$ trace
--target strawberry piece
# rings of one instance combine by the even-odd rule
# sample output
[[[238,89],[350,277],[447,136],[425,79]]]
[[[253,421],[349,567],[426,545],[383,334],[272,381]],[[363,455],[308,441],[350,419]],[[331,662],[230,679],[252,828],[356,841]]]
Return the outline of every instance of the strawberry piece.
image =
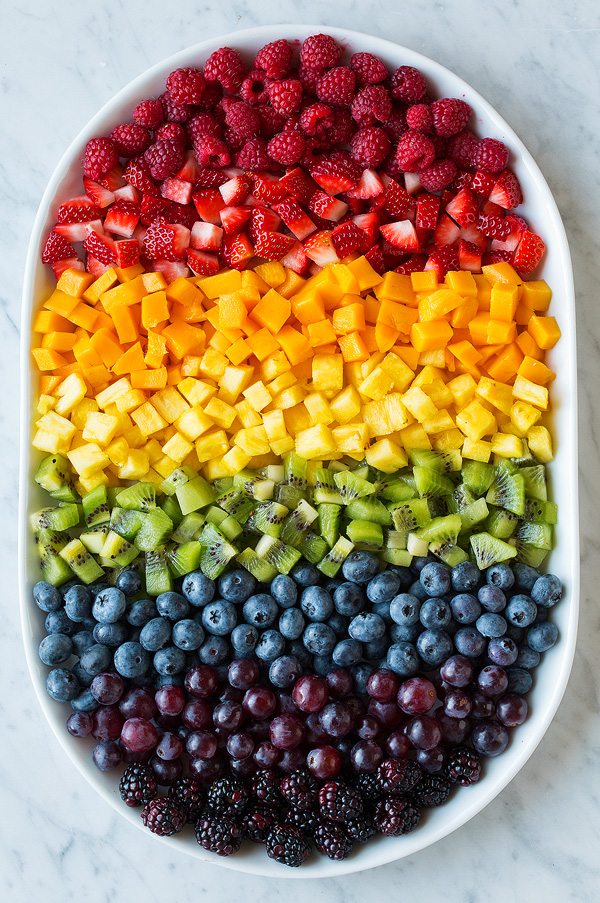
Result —
[[[222,242],[223,234],[223,229],[213,224],[201,221],[197,221],[192,227],[190,239],[190,247],[195,250],[214,251],[218,251]]]
[[[328,158],[315,163],[311,168],[311,175],[318,185],[331,195],[336,195],[350,190],[356,187],[360,179],[361,170],[351,161],[343,158],[337,159]]]
[[[333,246],[339,258],[342,259],[351,255],[357,252],[364,252],[367,248],[367,237],[365,232],[357,225],[353,221],[349,221],[336,225],[332,232],[332,240]]]
[[[119,200],[130,201],[136,203],[140,203],[140,192],[134,187],[132,185],[126,184],[114,192],[116,202]]]
[[[296,201],[292,199],[287,199],[278,204],[275,204],[273,208],[288,228],[297,239],[301,241],[316,230],[316,226]]]
[[[198,173],[195,183],[195,188],[217,188],[229,180],[227,173],[223,170],[218,170],[207,168],[199,167]]]
[[[523,202],[523,198],[522,191],[517,177],[509,170],[504,170],[500,175],[494,185],[489,197],[492,202],[507,210],[513,209]]]
[[[477,226],[480,232],[488,238],[503,240],[507,238],[510,231],[510,225],[506,223],[505,217],[494,214],[481,214],[478,219]]]
[[[429,194],[420,194],[417,199],[415,222],[417,227],[424,229],[432,230],[436,228],[440,209],[441,201],[438,196]]]
[[[427,258],[423,255],[419,254],[420,255],[414,255],[410,257],[397,267],[394,271],[400,274],[408,275],[413,272],[421,272],[425,267]]]
[[[152,178],[147,163],[141,158],[137,158],[129,161],[124,172],[124,178],[126,182],[144,194],[153,195],[158,195],[159,191],[158,187]]]
[[[187,263],[195,275],[208,276],[217,274],[220,268],[219,260],[217,256],[193,248],[187,250]]]
[[[472,176],[471,185],[472,190],[488,198],[496,182],[496,177],[486,172],[478,171]]]
[[[191,150],[187,152],[186,160],[180,170],[176,172],[175,177],[181,180],[196,184],[200,173],[200,168],[193,152]]]
[[[252,215],[252,208],[241,206],[229,206],[223,208],[220,212],[220,217],[223,228],[226,234],[235,234],[242,231]]]
[[[334,247],[332,240],[332,233],[327,230],[322,230],[308,237],[304,243],[304,252],[308,258],[320,267],[324,267],[331,263],[338,263],[339,259]]]
[[[491,244],[491,250],[498,250],[515,251],[521,238],[522,233],[528,228],[525,220],[521,217],[515,214],[507,214],[504,221],[509,229],[507,236],[503,239],[494,239]]]
[[[144,245],[146,256],[153,260],[179,261],[183,259],[190,242],[190,230],[179,224],[170,224],[162,217],[158,217],[149,226],[144,239]]]
[[[423,269],[435,271],[438,279],[441,283],[448,271],[458,269],[458,251],[456,245],[448,245],[434,251],[428,258]]]
[[[403,219],[413,219],[415,212],[415,202],[406,189],[393,179],[389,179],[384,190],[384,206],[389,215],[393,217],[399,217]]]
[[[404,252],[418,252],[420,249],[419,241],[413,224],[409,219],[387,224],[380,226],[380,231],[384,238],[395,248]]]
[[[117,165],[112,168],[106,173],[97,178],[97,183],[102,187],[114,193],[119,188],[125,185],[124,172],[121,166]]]
[[[245,174],[235,176],[218,187],[224,202],[229,206],[236,206],[243,203],[248,196],[252,188],[252,180]]]
[[[137,204],[127,201],[117,201],[109,208],[104,221],[104,227],[106,231],[128,238],[132,237],[139,221],[140,217],[140,210]]]
[[[189,274],[189,269],[187,265],[181,261],[174,261],[162,259],[152,261],[152,266],[153,270],[162,273],[169,285],[178,278],[187,277]]]
[[[115,199],[113,191],[109,190],[98,183],[84,176],[83,181],[84,189],[89,199],[100,208],[104,208],[113,203]]]
[[[220,224],[220,211],[224,208],[225,204],[219,191],[215,189],[203,189],[193,193],[192,198],[193,203],[201,219],[214,224]]]
[[[484,250],[487,246],[488,243],[486,239],[474,224],[460,229],[460,238],[465,241],[475,244],[480,250]]]
[[[279,260],[285,256],[291,249],[294,245],[294,241],[291,237],[278,232],[269,232],[265,231],[259,233],[255,241],[255,254],[267,260]]]
[[[503,262],[509,263],[512,265],[514,262],[514,253],[509,251],[501,250],[497,250],[495,251],[489,251],[484,253],[482,257],[482,265],[488,265]]]
[[[335,222],[339,221],[348,211],[348,205],[342,201],[322,191],[316,191],[311,197],[308,203],[308,207],[310,211],[321,218]]]
[[[455,196],[452,201],[446,205],[446,211],[460,226],[466,226],[473,224],[477,221],[478,209],[476,200],[472,191],[467,188],[462,188]]]
[[[284,191],[284,195],[292,198],[302,205],[306,205],[315,190],[315,184],[306,171],[300,167],[293,167],[279,180],[279,187]]]
[[[365,233],[366,239],[366,246],[369,247],[375,243],[379,234],[380,219],[376,211],[373,210],[367,213],[354,216],[352,221],[357,226]]]
[[[244,270],[247,266],[250,260],[254,255],[254,250],[248,236],[244,233],[233,235],[225,235],[223,241],[221,252],[224,262],[231,268],[239,270]]]
[[[41,256],[42,262],[48,264],[53,264],[60,260],[68,259],[74,256],[74,251],[71,245],[66,238],[57,231],[53,231],[49,235],[44,245]]]
[[[168,200],[150,195],[143,195],[140,204],[140,222],[148,226],[157,216],[166,215],[170,207],[170,203]]]
[[[366,252],[365,257],[373,268],[379,275],[383,275],[385,272],[385,263],[383,253],[379,244],[375,244]]]
[[[367,168],[363,171],[358,185],[347,193],[349,198],[356,198],[366,200],[379,196],[383,193],[384,187],[381,179],[375,170]]]
[[[140,253],[140,248],[137,239],[128,239],[115,242],[116,254],[116,262],[118,267],[125,268],[139,263]]]
[[[84,242],[84,247],[87,253],[94,257],[100,262],[106,264],[110,264],[116,261],[116,248],[114,240],[108,236],[92,230],[87,235]]]
[[[282,185],[280,180],[268,173],[258,173],[253,175],[253,195],[259,201],[268,205],[275,203],[282,200],[286,193],[286,186]]]
[[[72,257],[70,258],[60,259],[50,264],[54,273],[56,279],[57,281],[66,269],[75,269],[83,272],[85,269],[83,262],[77,257]],[[102,270],[106,269],[104,266]]]
[[[418,173],[413,173],[405,172],[404,177],[405,187],[408,193],[412,195],[419,191],[422,186],[421,185],[420,177]]]
[[[289,269],[300,275],[304,275],[308,272],[311,262],[305,253],[303,246],[300,242],[296,242],[288,253],[282,259],[283,265]]]
[[[90,231],[94,230],[98,232],[103,232],[102,220],[98,219],[87,222],[81,223],[57,224],[54,231],[68,241],[73,243],[84,241]]]
[[[458,245],[458,254],[459,266],[461,270],[467,270],[473,273],[477,273],[481,272],[482,253],[480,248],[472,242],[460,239]]]
[[[99,278],[109,267],[109,265],[96,260],[93,256],[88,254],[86,257],[86,264],[85,268],[87,272],[94,276],[94,278]]]
[[[252,207],[251,214],[251,218],[249,230],[250,236],[254,242],[258,234],[264,231],[276,231],[280,225],[281,219],[275,212],[267,207],[261,206]]]
[[[437,224],[434,235],[434,243],[437,249],[452,244],[458,239],[460,232],[460,228],[446,213],[442,213]]]
[[[72,198],[59,206],[57,214],[57,224],[83,223],[101,218],[101,209],[84,195]]]
[[[174,177],[164,179],[161,186],[161,196],[181,205],[187,205],[191,200],[193,188],[191,183]]]
[[[521,234],[520,240],[514,255],[514,265],[522,275],[530,273],[536,268],[543,258],[545,251],[545,244],[541,237],[535,233],[526,229]]]
[[[450,186],[452,190],[458,191],[463,188],[469,188],[473,189],[473,181],[474,177],[473,174],[467,171],[463,171],[458,173],[458,174]]]

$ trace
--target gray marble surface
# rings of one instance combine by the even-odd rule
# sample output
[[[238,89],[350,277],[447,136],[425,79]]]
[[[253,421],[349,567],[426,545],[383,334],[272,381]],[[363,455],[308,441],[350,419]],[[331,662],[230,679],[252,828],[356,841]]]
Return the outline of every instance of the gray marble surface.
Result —
[[[456,71],[488,98],[523,138],[538,161],[557,198],[569,235],[575,269],[579,336],[582,572],[582,608],[579,644],[571,681],[556,719],[530,762],[499,798],[461,830],[413,858],[370,872],[337,880],[287,883],[284,890],[290,903],[312,900],[354,902],[388,896],[426,901],[586,903],[600,898],[598,773],[600,768],[599,544],[600,318],[598,303],[600,127],[599,108],[600,8],[595,0],[575,0],[568,4],[530,0],[408,2],[404,0],[307,0],[300,6],[290,0],[163,3],[158,0],[75,2],[68,0],[3,0],[0,66],[0,382],[4,397],[0,409],[0,497],[5,510],[1,524],[0,565],[5,592],[0,637],[0,899],[8,903],[142,900],[146,902],[253,899],[257,903],[273,899],[275,886],[264,879],[239,876],[166,851],[119,819],[71,768],[43,720],[26,673],[19,632],[16,595],[17,351],[20,287],[28,233],[41,192],[64,147],[104,101],[147,66],[199,39],[234,29],[285,21],[348,26],[390,38],[431,56]]]

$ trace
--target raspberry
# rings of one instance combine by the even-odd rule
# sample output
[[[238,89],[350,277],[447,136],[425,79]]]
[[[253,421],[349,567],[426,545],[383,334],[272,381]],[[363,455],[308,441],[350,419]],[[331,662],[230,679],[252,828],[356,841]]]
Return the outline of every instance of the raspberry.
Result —
[[[198,820],[195,830],[195,834],[198,844],[208,851],[221,856],[226,856],[234,854],[239,850],[242,840],[242,828],[230,819],[212,815],[205,815]]]
[[[327,146],[332,148],[349,143],[356,128],[356,125],[352,118],[349,109],[340,107],[333,110],[333,123],[326,140]]]
[[[173,70],[169,75],[166,84],[167,90],[173,100],[177,104],[198,104],[201,100],[205,84],[203,75],[200,69],[188,67]]]
[[[383,129],[373,126],[369,126],[359,130],[353,137],[351,143],[351,154],[354,160],[360,165],[364,167],[375,168],[379,166],[388,154],[391,147],[391,143],[389,138]]]
[[[509,155],[508,148],[500,141],[490,138],[483,138],[477,144],[474,150],[473,157],[473,164],[478,169],[488,173],[499,173],[507,167]]]
[[[322,816],[331,821],[343,823],[362,814],[363,806],[362,797],[356,789],[339,781],[329,781],[322,786],[319,793],[319,806]]]
[[[185,146],[187,142],[187,136],[183,125],[172,122],[168,122],[159,127],[155,134],[155,140],[168,140],[173,141],[183,146]]]
[[[431,774],[423,777],[411,792],[411,796],[420,808],[432,808],[443,804],[449,797],[451,790],[451,785],[447,779],[440,775],[436,774]]]
[[[259,138],[254,138],[247,141],[237,155],[236,161],[236,165],[243,169],[256,172],[270,168],[270,159],[267,152],[266,142]]]
[[[407,66],[401,66],[393,72],[391,79],[391,89],[393,97],[398,100],[408,103],[415,103],[421,100],[426,93],[427,89],[427,85],[424,77],[420,71],[413,67]]]
[[[240,98],[250,105],[262,105],[268,103],[268,97],[267,88],[269,83],[264,72],[257,70],[252,70],[243,81],[240,87],[239,94]]]
[[[160,139],[147,149],[144,155],[144,159],[148,165],[152,177],[159,180],[162,180],[172,175],[180,169],[184,162],[185,158],[185,151],[181,144],[170,139]]]
[[[393,109],[389,118],[385,121],[384,126],[392,141],[397,142],[407,129],[406,117],[404,112],[400,109]]]
[[[258,109],[261,125],[261,133],[265,138],[270,138],[279,132],[283,130],[287,123],[287,116],[279,113],[270,106],[260,106]]]
[[[280,790],[281,794],[288,803],[302,810],[311,810],[317,807],[318,795],[318,786],[316,781],[306,769],[301,769],[283,777],[280,782]]]
[[[466,126],[471,116],[472,111],[470,106],[465,102],[456,98],[445,98],[432,102],[431,109],[434,127],[438,135],[446,137],[454,136],[463,130]]]
[[[202,138],[206,136],[217,137],[221,136],[222,130],[220,125],[211,114],[202,112],[196,116],[187,123],[187,132],[193,145]]]
[[[256,55],[255,62],[256,67],[264,71],[269,78],[278,79],[282,78],[291,69],[293,51],[292,46],[289,41],[282,39],[270,43],[264,46]]]
[[[376,828],[383,834],[389,836],[398,836],[413,831],[420,819],[420,811],[407,799],[403,797],[389,797],[380,801],[375,808],[374,821]]]
[[[186,820],[190,823],[195,823],[201,816],[205,798],[205,793],[200,781],[193,777],[181,777],[169,789],[168,796],[178,804],[186,816]]]
[[[127,123],[115,127],[110,136],[115,143],[119,156],[126,157],[132,157],[137,156],[144,152],[151,142],[151,136],[147,129],[136,123]]]
[[[118,154],[116,144],[111,138],[101,137],[91,138],[84,150],[83,167],[84,175],[94,180],[98,180],[103,175],[109,171],[118,164]]]
[[[297,827],[286,824],[277,824],[269,830],[266,840],[266,850],[269,857],[283,864],[293,867],[300,867],[309,854],[309,843]]]
[[[160,836],[170,836],[181,831],[185,824],[185,816],[183,812],[177,805],[177,804],[167,797],[157,797],[149,802],[143,810],[141,815],[143,823],[147,827],[154,833]]]
[[[356,74],[357,81],[359,85],[373,85],[385,81],[388,76],[388,72],[384,63],[377,57],[367,52],[360,52],[352,55],[350,62],[350,66]]]
[[[213,52],[206,62],[204,69],[204,78],[210,82],[218,82],[227,92],[234,93],[240,86],[244,76],[244,64],[238,51],[229,47],[223,47]]]
[[[402,135],[398,143],[395,156],[395,161],[404,172],[419,172],[430,167],[435,158],[435,150],[434,145],[430,138],[415,130],[409,130]]]
[[[342,54],[342,47],[337,43],[333,37],[321,33],[315,35],[309,36],[302,44],[300,55],[300,59],[303,66],[320,70],[327,68],[336,66],[340,59]]]
[[[430,105],[423,103],[410,106],[406,112],[406,122],[409,128],[418,130],[427,133],[433,132],[433,116]]]
[[[463,746],[459,746],[452,749],[448,754],[445,770],[446,775],[451,783],[466,786],[475,783],[479,780],[481,773],[481,761],[479,755],[473,750]]]
[[[164,121],[164,109],[159,99],[149,99],[140,102],[133,111],[132,117],[135,122],[149,129],[154,130]]]
[[[227,817],[232,817],[244,811],[247,805],[248,795],[243,783],[238,778],[221,778],[212,782],[208,790],[207,797],[207,803],[210,810],[216,814]]]
[[[466,129],[452,138],[448,145],[447,149],[448,157],[454,161],[460,168],[468,168],[474,166],[474,151],[479,142],[475,135],[470,131]]]
[[[199,110],[204,111],[211,112],[221,100],[223,96],[223,88],[218,82],[205,82],[204,91],[200,103],[197,105]]]
[[[225,143],[218,138],[206,135],[194,143],[194,151],[199,164],[203,167],[220,168],[226,166],[230,163],[231,159],[229,151]]]
[[[302,130],[307,135],[321,139],[325,139],[334,122],[333,108],[329,106],[321,103],[315,103],[304,108],[300,116],[299,125]]]
[[[267,152],[271,159],[283,165],[293,165],[301,161],[304,155],[305,147],[305,140],[301,132],[295,129],[289,129],[283,131],[271,139],[267,146]]]
[[[322,74],[322,69],[300,66],[298,73],[298,77],[302,84],[306,94],[316,94],[317,86],[319,80]]]
[[[290,115],[298,111],[302,100],[303,90],[301,82],[296,79],[285,79],[285,80],[273,82],[269,85],[267,90],[271,104],[276,111],[286,115]]]
[[[383,761],[379,766],[377,772],[377,776],[380,787],[383,792],[389,794],[401,794],[411,790],[421,777],[421,772],[417,764],[411,760],[403,759],[394,759],[390,758]]]
[[[48,237],[42,251],[41,258],[43,263],[50,264],[54,263],[60,260],[69,259],[75,257],[75,252],[73,248],[65,238],[56,232],[51,232]]]
[[[440,191],[450,185],[455,177],[456,173],[456,166],[454,162],[450,160],[436,160],[430,167],[420,172],[420,179],[422,187],[426,190],[431,192]]]
[[[351,105],[354,96],[356,83],[356,77],[352,69],[344,66],[340,66],[329,70],[320,77],[317,86],[317,96],[322,102],[343,105]]]
[[[264,806],[256,806],[242,816],[241,823],[242,829],[245,837],[256,843],[264,843],[269,830],[275,825],[277,818],[275,811]]]
[[[156,795],[157,789],[157,784],[151,768],[145,765],[136,763],[127,766],[121,778],[119,785],[119,789],[121,797],[127,806],[134,807],[147,803]]]
[[[183,124],[191,118],[192,112],[190,105],[184,104],[177,104],[167,91],[160,96],[160,101],[163,107],[165,119],[169,122],[174,122]]]
[[[260,119],[257,112],[250,106],[241,101],[228,105],[225,114],[225,122],[234,135],[244,141],[256,136],[260,129]]]
[[[371,125],[377,121],[384,122],[391,116],[392,110],[392,102],[387,90],[382,85],[368,85],[358,92],[354,100],[351,107],[352,116],[360,126]]]
[[[352,849],[352,842],[340,826],[327,823],[321,823],[315,830],[313,834],[316,849],[321,853],[327,855],[330,859],[338,861],[346,858],[350,853]]]
[[[338,225],[333,229],[332,236],[332,242],[335,250],[339,258],[342,259],[356,252],[365,250],[366,238],[365,232],[357,225],[352,220]]]

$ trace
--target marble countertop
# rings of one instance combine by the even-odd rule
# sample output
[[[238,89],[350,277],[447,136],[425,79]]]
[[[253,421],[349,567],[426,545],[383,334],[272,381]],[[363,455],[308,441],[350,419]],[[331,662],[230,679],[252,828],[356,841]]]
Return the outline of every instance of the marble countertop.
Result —
[[[291,0],[253,4],[243,0],[198,3],[186,0],[167,6],[157,0],[98,0],[94,3],[5,0],[3,7],[3,50],[0,65],[1,126],[0,131],[0,383],[6,392],[0,412],[0,497],[6,511],[0,522],[0,570],[7,582],[0,637],[0,898],[8,903],[142,900],[149,903],[240,900],[240,876],[166,851],[115,815],[70,766],[43,719],[26,672],[18,626],[15,567],[16,553],[17,459],[16,455],[18,376],[16,365],[21,282],[28,232],[45,183],[67,143],[106,99],[149,65],[202,38],[255,25],[289,21],[348,26],[390,38],[441,61],[477,88],[524,138],[554,191],[569,234],[576,278],[579,346],[582,585],[580,638],[572,678],[557,716],[531,761],[499,797],[461,830],[411,859],[340,880],[289,882],[284,889],[290,903],[309,900],[351,903],[389,895],[426,901],[585,903],[600,898],[600,820],[597,777],[600,769],[600,679],[598,586],[600,582],[600,542],[598,538],[600,402],[600,317],[598,305],[600,125],[599,108],[600,9],[594,0],[574,0],[569,4],[516,0],[483,4],[476,0],[441,0],[419,4],[402,0],[304,0],[301,6]],[[243,895],[259,903],[272,899],[276,887],[265,879],[245,877]]]

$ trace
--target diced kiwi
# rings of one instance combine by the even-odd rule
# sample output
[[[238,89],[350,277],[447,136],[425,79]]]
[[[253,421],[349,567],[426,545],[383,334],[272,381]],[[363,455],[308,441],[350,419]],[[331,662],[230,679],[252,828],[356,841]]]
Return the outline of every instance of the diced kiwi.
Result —
[[[283,464],[272,464],[267,466],[260,472],[265,479],[272,481],[274,483],[282,483],[285,478],[285,469]]]
[[[250,471],[244,470],[233,477],[233,487],[242,491],[251,498],[261,501],[264,501],[272,498],[274,492],[275,484],[273,480],[264,478]]]
[[[280,537],[283,542],[296,548],[301,544],[303,536],[318,517],[318,511],[310,505],[307,501],[302,499],[296,507],[286,518],[283,524]]]
[[[201,545],[196,541],[190,541],[190,542],[179,544],[167,550],[166,557],[169,567],[175,577],[180,577],[197,569],[200,565],[201,553]]]
[[[375,493],[375,485],[360,477],[356,476],[354,472],[346,471],[334,473],[334,482],[336,487],[342,498],[344,504],[348,504],[355,499],[364,497]]]
[[[389,510],[382,502],[372,496],[364,498],[355,499],[345,508],[345,515],[350,518],[355,519],[368,520],[383,526],[392,526],[392,518]]]
[[[34,538],[37,546],[38,553],[41,557],[45,553],[51,553],[58,554],[63,547],[69,542],[71,537],[67,533],[44,528],[37,533]]]
[[[490,504],[503,508],[517,515],[523,515],[525,502],[525,495],[524,480],[520,473],[512,473],[503,466],[497,466],[493,481],[486,495],[486,501]]]
[[[212,486],[201,476],[196,476],[195,478],[177,487],[176,492],[176,496],[180,506],[182,514],[185,515],[205,507],[214,502],[215,498],[215,492]]]
[[[86,524],[90,527],[109,521],[111,512],[106,485],[100,485],[82,498],[82,503],[83,513]]]
[[[180,506],[175,496],[168,496],[161,502],[160,507],[170,519],[176,528],[181,523],[183,516]]]
[[[63,456],[58,454],[49,456],[43,459],[33,479],[57,501],[72,502],[78,501],[78,497],[71,474],[71,470],[68,460]]]
[[[271,536],[265,535],[258,541],[255,550],[256,555],[264,559],[282,574],[288,574],[294,565],[298,562],[301,557],[301,552]]]
[[[346,533],[348,537],[355,545],[366,546],[375,549],[380,549],[383,545],[383,530],[380,524],[365,520],[356,519],[350,521],[346,528]]]
[[[153,551],[162,546],[173,531],[173,523],[166,513],[160,508],[155,508],[143,515],[142,523],[140,528],[135,537],[135,545],[139,550],[144,552]]]
[[[517,542],[515,547],[518,561],[531,567],[538,568],[543,562],[548,555],[548,551],[522,542]]]
[[[428,554],[429,546],[427,542],[419,537],[417,533],[414,532],[410,532],[407,537],[407,542],[406,544],[407,550],[411,555],[419,557],[424,557]]]
[[[334,546],[323,558],[317,565],[318,569],[324,574],[329,577],[334,577],[338,572],[343,563],[350,553],[354,548],[353,543],[344,536],[340,536]]]
[[[276,484],[274,496],[277,502],[283,505],[290,510],[295,509],[300,502],[306,497],[306,492],[291,484],[287,483]]]
[[[478,567],[482,570],[487,568],[493,564],[505,561],[516,556],[517,552],[513,545],[508,544],[486,532],[474,534],[470,537],[470,544]]]
[[[324,503],[341,505],[343,501],[342,497],[336,486],[334,478],[334,472],[326,468],[319,468],[314,472],[313,497],[314,502],[318,504]]]
[[[462,472],[461,476],[464,484],[475,496],[480,496],[484,495],[491,485],[495,474],[494,468],[492,465],[476,461],[468,460],[463,462]]]
[[[212,482],[212,486],[217,496],[229,491],[234,487],[234,477],[229,476],[217,478]]]
[[[241,524],[245,524],[248,518],[255,506],[255,501],[240,490],[233,488],[227,492],[218,496],[215,500],[215,504],[231,515]]]
[[[535,523],[545,523],[553,525],[557,523],[558,519],[558,507],[555,502],[547,501],[541,501],[536,499],[526,498],[524,512],[523,516],[524,520],[531,521]]]
[[[319,532],[330,548],[336,543],[340,530],[341,513],[342,509],[339,504],[321,503],[318,508]]]
[[[511,537],[517,528],[519,520],[516,515],[502,509],[491,507],[489,515],[485,523],[485,530],[493,536],[499,539],[507,539]]]
[[[202,548],[200,567],[204,574],[211,579],[216,579],[225,569],[230,560],[236,556],[238,550],[228,542],[221,532],[212,524],[206,523],[199,538]]]
[[[146,591],[149,596],[157,596],[165,592],[170,592],[173,588],[173,579],[167,562],[165,550],[163,548],[145,553],[145,575]]]
[[[233,540],[240,536],[243,532],[243,528],[235,518],[216,506],[212,506],[207,510],[206,522],[211,523],[218,527],[219,531],[229,540]]]
[[[397,566],[404,567],[409,567],[412,562],[413,556],[409,551],[395,548],[387,548],[382,553],[381,557],[386,563]]]
[[[455,471],[460,471],[462,464],[462,456],[458,450],[451,450],[447,452],[438,452],[426,449],[411,449],[409,452],[410,463],[414,466],[420,466],[434,470],[439,473],[447,473]]]
[[[418,537],[429,543],[447,543],[450,545],[455,545],[462,526],[461,518],[457,513],[443,517],[433,518],[428,524],[416,531]]]
[[[448,499],[448,507],[451,513],[459,513],[466,508],[467,508],[476,500],[476,496],[468,489],[464,483],[459,483],[453,490],[451,495]]]
[[[111,530],[128,540],[133,541],[142,524],[143,517],[143,513],[137,510],[114,507],[111,512],[111,516],[109,524]]]
[[[329,550],[328,544],[325,539],[310,531],[304,535],[299,550],[304,558],[312,564],[317,564],[326,555]]]
[[[131,563],[139,555],[139,550],[128,540],[114,531],[109,530],[99,554],[102,559],[110,563],[111,567],[119,566],[124,567]]]
[[[80,520],[80,514],[79,505],[68,503],[61,506],[53,508],[45,508],[38,511],[31,515],[31,523],[32,529],[36,532],[43,529],[49,529],[55,531],[64,531],[78,525]]]
[[[434,542],[429,544],[428,551],[438,557],[451,568],[462,562],[468,560],[468,554],[460,546],[446,542]]]
[[[263,558],[259,557],[253,549],[247,547],[236,556],[236,561],[252,574],[258,582],[267,583],[274,579],[278,572],[277,569],[270,564]]]
[[[110,531],[107,524],[102,524],[80,534],[79,538],[88,551],[94,555],[100,555],[106,539]]]
[[[280,536],[284,522],[289,513],[288,507],[274,501],[267,501],[257,504],[246,523],[246,528],[251,532],[265,534],[277,538]]]
[[[122,490],[116,495],[116,502],[119,507],[141,511],[148,511],[156,507],[156,490],[153,483],[139,482]]]
[[[103,570],[82,543],[79,539],[73,539],[65,546],[61,550],[59,554],[79,579],[88,584],[99,578],[104,574]]]
[[[489,509],[484,498],[479,498],[458,513],[462,523],[462,531],[470,529],[476,524],[483,522],[489,516]]]
[[[552,527],[547,524],[538,524],[530,522],[522,522],[519,527],[515,535],[516,543],[523,543],[541,549],[548,551],[552,550]]]
[[[284,472],[284,481],[303,491],[307,489],[308,485],[307,478],[307,460],[293,452],[285,453],[283,458]]]
[[[547,495],[546,474],[544,465],[540,464],[532,466],[523,467],[518,471],[523,478],[525,489],[525,494],[531,498],[541,501],[547,501]]]
[[[386,530],[384,533],[384,548],[407,549],[407,545],[408,533],[402,531],[392,530]]]
[[[416,487],[420,497],[451,495],[454,488],[454,484],[447,476],[429,468],[418,466],[414,466],[413,471]]]
[[[47,582],[54,586],[59,586],[63,584],[74,577],[74,573],[64,559],[54,552],[50,551],[45,551],[40,558],[40,566],[43,579]]]
[[[206,519],[204,515],[198,512],[193,512],[184,516],[173,533],[171,538],[178,543],[185,543],[193,540],[197,540],[200,534]],[[214,510],[222,511],[222,509],[216,509]]]
[[[387,501],[396,502],[400,502],[414,498],[417,494],[414,478],[412,474],[391,478],[381,483],[376,493]]]
[[[396,529],[407,533],[425,525],[431,520],[431,513],[426,499],[414,499],[398,505],[394,505],[391,509],[391,513],[394,525]]]
[[[531,452],[526,438],[522,438],[522,442],[523,450],[521,456],[512,459],[515,464],[520,467],[531,466],[537,463]]]
[[[160,488],[163,493],[169,496],[175,495],[177,488],[195,478],[196,474],[191,468],[186,467],[182,467],[176,469],[160,483]]]

